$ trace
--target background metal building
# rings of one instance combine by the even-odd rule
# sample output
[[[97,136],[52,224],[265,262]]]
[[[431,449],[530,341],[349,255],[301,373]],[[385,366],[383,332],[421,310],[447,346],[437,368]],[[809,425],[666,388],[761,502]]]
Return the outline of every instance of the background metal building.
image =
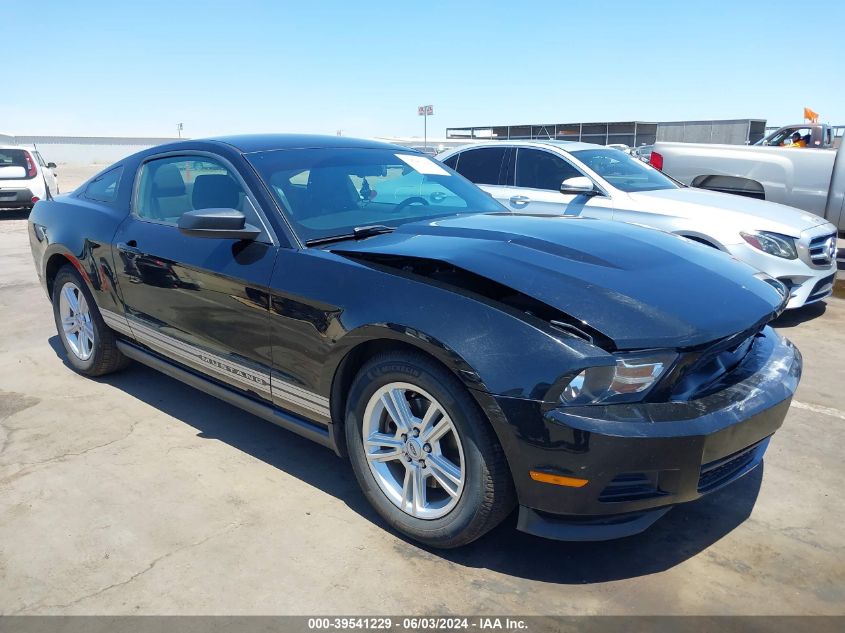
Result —
[[[96,163],[109,164],[141,150],[180,139],[169,137],[92,137],[0,134],[0,143],[27,146],[34,145],[40,150],[46,160],[58,163]]]
[[[740,119],[738,120],[692,121],[664,122],[658,124],[657,141],[671,141],[705,143],[752,144],[765,136],[766,130],[766,119]]]
[[[447,129],[447,138],[474,140],[551,139],[571,141],[580,141],[603,145],[622,144],[632,147],[652,144],[658,141],[671,141],[738,144],[753,143],[765,136],[766,119],[733,119],[725,120],[659,122],[644,122],[638,121],[620,122],[550,124],[515,125],[511,126],[480,126]]]

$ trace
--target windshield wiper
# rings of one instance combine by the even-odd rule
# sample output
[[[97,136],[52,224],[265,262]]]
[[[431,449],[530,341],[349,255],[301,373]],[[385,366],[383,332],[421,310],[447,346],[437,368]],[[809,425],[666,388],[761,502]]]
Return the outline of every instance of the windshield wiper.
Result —
[[[393,232],[396,228],[379,224],[357,227],[353,228],[353,232],[349,234],[312,239],[305,242],[306,246],[310,246],[352,239],[361,239],[380,234]]]

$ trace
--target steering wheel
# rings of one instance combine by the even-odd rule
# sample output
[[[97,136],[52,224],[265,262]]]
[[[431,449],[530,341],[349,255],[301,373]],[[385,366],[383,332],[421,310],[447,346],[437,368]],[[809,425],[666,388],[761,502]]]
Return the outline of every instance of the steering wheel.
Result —
[[[414,196],[404,200],[395,206],[392,211],[396,213],[413,204],[421,204],[425,206],[429,206],[429,202],[423,198],[419,196]]]

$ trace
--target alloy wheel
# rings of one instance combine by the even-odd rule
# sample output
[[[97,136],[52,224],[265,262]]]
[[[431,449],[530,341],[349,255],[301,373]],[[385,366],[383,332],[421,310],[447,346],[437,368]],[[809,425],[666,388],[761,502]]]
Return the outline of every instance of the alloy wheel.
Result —
[[[84,295],[78,286],[71,282],[66,282],[60,291],[59,306],[59,311],[63,333],[69,351],[82,361],[88,360],[93,354],[95,342],[94,328],[90,311]]]
[[[371,472],[380,489],[394,505],[413,517],[430,520],[445,516],[456,506],[464,489],[466,468],[463,448],[456,428],[443,406],[428,393],[413,384],[394,382],[379,388],[368,401],[362,421],[362,435],[365,455]]]

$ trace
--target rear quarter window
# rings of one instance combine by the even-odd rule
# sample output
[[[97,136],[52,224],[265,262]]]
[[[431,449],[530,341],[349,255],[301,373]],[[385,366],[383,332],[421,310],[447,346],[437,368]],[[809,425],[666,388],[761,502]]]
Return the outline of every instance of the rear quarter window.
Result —
[[[460,154],[456,154],[444,160],[443,163],[448,166],[452,169],[457,171],[458,157],[459,159]]]
[[[83,196],[88,199],[100,202],[111,203],[115,201],[117,197],[119,184],[123,170],[123,166],[119,166],[97,177],[88,184],[83,193]]]

